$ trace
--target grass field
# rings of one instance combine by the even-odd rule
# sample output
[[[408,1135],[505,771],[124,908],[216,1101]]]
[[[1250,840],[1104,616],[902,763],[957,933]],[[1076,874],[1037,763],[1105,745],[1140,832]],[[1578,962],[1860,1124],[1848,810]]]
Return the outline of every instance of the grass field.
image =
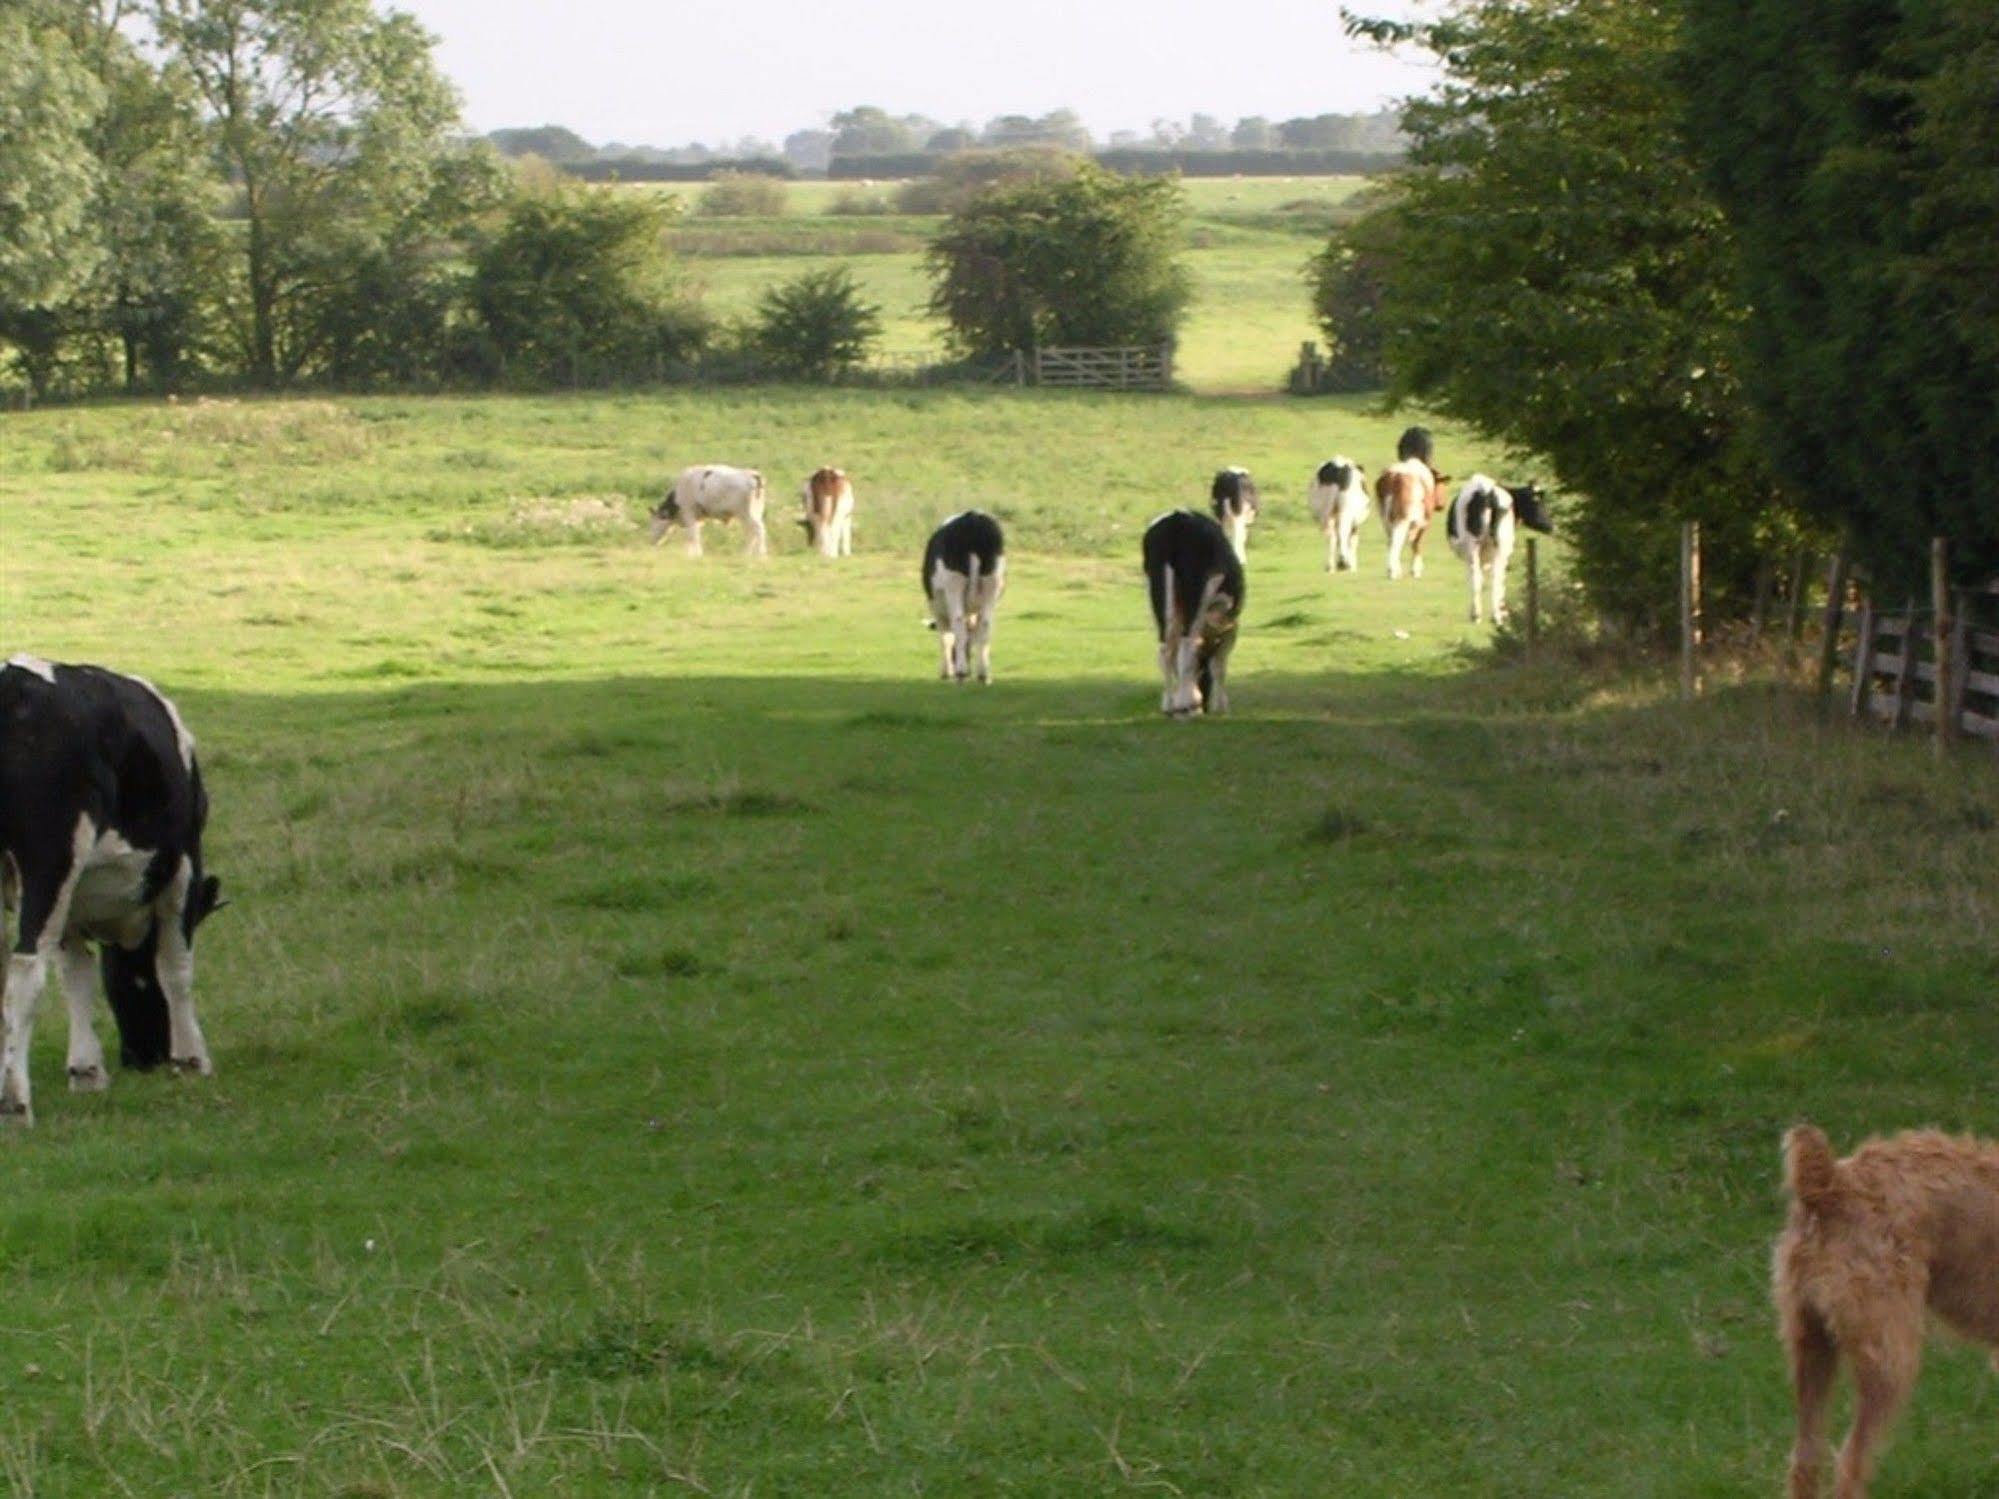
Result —
[[[1303,340],[1319,336],[1311,317],[1304,269],[1340,208],[1363,186],[1363,178],[1188,179],[1189,239],[1187,262],[1197,288],[1179,348],[1178,373],[1190,389],[1207,392],[1267,392],[1279,390]],[[846,263],[884,312],[883,352],[898,356],[941,353],[943,328],[926,310],[930,289],[921,251],[941,219],[902,215],[833,217],[825,209],[846,190],[891,195],[897,185],[801,182],[787,185],[787,213],[769,218],[686,217],[670,235],[716,312],[726,317],[749,314],[765,287],[822,266]],[[640,185],[619,190],[669,193],[691,203],[698,200],[699,187]]]
[[[203,1083],[120,1074],[102,1097],[63,1092],[60,1005],[44,1002],[34,1131],[7,1141],[0,1475],[15,1495],[1007,1494],[1721,1496],[1776,1492],[1788,1411],[1764,1290],[1780,1127],[1809,1114],[1838,1138],[1919,1122],[1999,1132],[1999,784],[1984,760],[1937,767],[1923,748],[1818,725],[1785,690],[1744,681],[1683,709],[1641,679],[1484,663],[1451,566],[1390,586],[1370,532],[1358,576],[1328,579],[1301,498],[1309,465],[1337,448],[1379,463],[1398,425],[1339,403],[992,394],[679,390],[663,395],[112,406],[0,422],[0,646],[140,670],[174,694],[199,737],[212,792],[211,861],[235,903],[203,930],[199,996],[219,1075]],[[1229,720],[1164,723],[1135,557],[1139,529],[1230,460],[1265,482]],[[860,554],[841,566],[806,557],[787,523],[767,564],[646,547],[636,519],[679,463],[716,456],[764,466],[781,494],[821,460],[856,472]],[[937,684],[913,557],[927,525],[968,502],[1002,514],[1014,547],[990,690]],[[1879,1493],[1945,1499],[1999,1491],[1999,1386],[1972,1350],[1937,1347]],[[1454,469],[1498,461],[1446,427]]]

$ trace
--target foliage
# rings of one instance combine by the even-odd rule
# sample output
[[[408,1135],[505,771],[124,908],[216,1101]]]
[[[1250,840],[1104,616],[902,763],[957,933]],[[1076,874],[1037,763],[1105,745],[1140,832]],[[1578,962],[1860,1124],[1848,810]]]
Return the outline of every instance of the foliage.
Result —
[[[1073,175],[1085,158],[1067,150],[1042,145],[995,150],[965,150],[939,160],[930,175],[902,183],[895,192],[896,211],[907,214],[953,213],[994,184],[1066,179]]]
[[[504,223],[478,251],[470,283],[470,300],[492,374],[511,382],[579,384],[659,378],[668,366],[696,354],[708,332],[708,322],[683,290],[661,240],[671,207],[657,199],[576,189],[564,193],[521,197],[510,207]]]
[[[805,380],[828,381],[864,363],[882,333],[881,307],[868,301],[849,267],[838,266],[806,272],[786,283],[770,288],[759,302],[753,338],[767,366],[780,374]]]
[[[1381,389],[1387,382],[1387,368],[1383,354],[1381,311],[1390,258],[1375,235],[1366,249],[1337,235],[1309,262],[1308,271],[1314,314],[1325,340],[1328,354],[1326,389],[1349,392]]]
[[[1761,415],[1764,440],[1783,468],[1810,478],[1799,499],[1820,521],[1846,526],[1884,593],[1923,590],[1929,537],[1947,534],[1968,577],[1999,571],[1999,9],[1981,0],[1915,0],[1901,7],[1842,0],[1801,11],[1778,0],[1688,0],[1688,130],[1741,242],[1742,281],[1751,305],[1746,382]]]
[[[1366,36],[1427,49],[1444,69],[1437,93],[1407,107],[1412,166],[1395,205],[1349,230],[1348,244],[1385,271],[1380,324],[1395,400],[1418,399],[1473,423],[1547,463],[1567,495],[1560,520],[1591,598],[1607,616],[1642,630],[1664,627],[1674,610],[1676,535],[1682,519],[1701,519],[1711,606],[1722,614],[1747,604],[1764,517],[1781,513],[1781,492],[1748,436],[1735,354],[1744,310],[1733,291],[1733,249],[1727,225],[1680,140],[1681,100],[1672,83],[1677,3],[1634,5],[1621,0],[1468,0],[1432,24],[1349,21]]]
[[[787,194],[785,183],[776,177],[751,173],[727,171],[717,174],[698,199],[698,211],[705,216],[729,217],[773,217],[785,213]]]
[[[206,108],[213,146],[241,195],[243,226],[235,320],[245,363],[252,378],[264,385],[299,375],[320,350],[312,319],[299,300],[325,277],[329,264],[363,258],[393,242],[454,230],[437,215],[451,161],[466,150],[454,141],[457,100],[431,58],[432,38],[406,13],[376,14],[368,0],[158,0],[157,27],[169,55],[190,76]]]
[[[967,354],[990,354],[1045,345],[1115,345],[1159,342],[1174,337],[1191,294],[1189,275],[1179,261],[1186,201],[1176,181],[1160,178],[1126,178],[1083,161],[1067,176],[1000,182],[979,193],[952,215],[927,252],[934,285],[931,308],[949,322],[953,344]]]
[[[0,8],[0,318],[54,309],[78,292],[96,268],[103,249],[90,217],[99,185],[99,167],[87,145],[91,127],[103,106],[103,89],[67,35],[23,5]]]
[[[486,140],[502,155],[509,158],[532,156],[554,163],[588,160],[597,155],[597,148],[574,131],[559,125],[550,124],[537,127],[521,127],[496,130],[488,133]]]

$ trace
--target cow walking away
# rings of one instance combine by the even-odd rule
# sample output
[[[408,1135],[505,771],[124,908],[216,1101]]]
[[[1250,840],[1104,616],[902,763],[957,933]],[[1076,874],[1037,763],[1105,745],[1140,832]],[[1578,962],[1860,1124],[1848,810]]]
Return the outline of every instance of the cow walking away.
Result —
[[[689,555],[702,556],[701,526],[704,520],[741,520],[746,532],[745,553],[756,556],[768,555],[768,540],[765,526],[766,492],[763,476],[754,470],[711,464],[685,468],[652,514],[651,538],[657,545],[675,524],[686,527]]]
[[[801,522],[814,549],[827,558],[851,556],[855,499],[851,482],[844,471],[833,467],[821,467],[806,480],[803,492],[804,515]]]
[[[1398,439],[1396,463],[1385,469],[1376,484],[1377,511],[1388,540],[1388,576],[1392,581],[1402,576],[1402,554],[1406,545],[1410,556],[1409,571],[1417,579],[1423,575],[1421,546],[1432,518],[1444,503],[1444,486],[1449,480],[1435,469],[1432,434],[1422,426],[1409,426]]]
[[[1343,455],[1332,458],[1318,468],[1309,495],[1310,509],[1327,542],[1327,572],[1357,568],[1359,534],[1370,506],[1365,479],[1358,465]]]
[[[1246,556],[1249,527],[1257,520],[1260,508],[1259,494],[1249,471],[1236,465],[1217,472],[1211,487],[1211,506],[1216,520],[1224,530],[1238,557]]]
[[[1537,485],[1505,486],[1480,473],[1466,481],[1451,504],[1446,527],[1452,549],[1467,563],[1470,586],[1470,620],[1480,622],[1483,582],[1489,576],[1492,618],[1495,625],[1506,621],[1505,585],[1506,573],[1515,541],[1516,524],[1547,535],[1554,530]]]
[[[1187,717],[1202,713],[1225,714],[1229,707],[1225,678],[1245,595],[1244,568],[1227,535],[1212,518],[1183,509],[1153,520],[1143,537],[1143,563],[1159,644],[1159,662],[1163,680],[1161,708],[1168,716]]]
[[[73,1091],[100,1091],[110,1082],[92,1016],[96,965],[118,1030],[123,1065],[142,1070],[168,1062],[181,1071],[207,1075],[213,1069],[193,1002],[193,944],[198,925],[218,907],[219,880],[204,872],[201,845],[208,805],[192,737],[174,706],[148,682],[92,666],[59,665],[19,654],[0,667],[0,883],[9,947],[4,987],[4,1055],[0,1055],[0,1117],[32,1123],[28,1055],[35,1010],[51,967],[59,973],[69,1016],[68,1079]]]
[[[995,518],[978,511],[967,511],[948,518],[930,535],[922,563],[922,583],[932,611],[932,626],[939,633],[942,656],[940,678],[962,681],[975,671],[980,683],[991,683],[991,636],[997,605],[1005,584],[1006,563],[1003,531]]]

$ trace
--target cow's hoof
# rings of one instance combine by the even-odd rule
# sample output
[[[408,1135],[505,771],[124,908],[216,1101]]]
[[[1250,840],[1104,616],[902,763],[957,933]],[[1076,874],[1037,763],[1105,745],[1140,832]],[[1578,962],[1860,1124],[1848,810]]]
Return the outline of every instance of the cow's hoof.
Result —
[[[210,1076],[213,1072],[212,1064],[206,1055],[186,1058],[175,1057],[170,1061],[175,1074],[182,1075]]]
[[[25,1127],[33,1124],[32,1110],[28,1104],[9,1098],[0,1098],[0,1129],[12,1126]]]
[[[101,1066],[69,1067],[67,1074],[70,1091],[80,1093],[103,1092],[109,1087],[109,1078],[105,1069]]]

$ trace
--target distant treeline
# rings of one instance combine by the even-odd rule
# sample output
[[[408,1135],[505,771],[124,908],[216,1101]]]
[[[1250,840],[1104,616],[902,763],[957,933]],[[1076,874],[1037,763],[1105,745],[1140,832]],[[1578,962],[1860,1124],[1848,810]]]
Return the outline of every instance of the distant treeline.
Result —
[[[1192,177],[1368,175],[1392,171],[1403,162],[1400,153],[1357,151],[1218,150],[1214,151],[1119,148],[1092,153],[1099,164],[1122,173],[1142,175],[1176,174]],[[703,182],[738,173],[792,179],[803,175],[788,161],[764,157],[675,162],[628,158],[601,158],[557,163],[562,172],[584,181],[663,182]],[[958,153],[911,152],[833,158],[823,175],[834,180],[884,180],[932,177]]]
[[[1363,175],[1393,170],[1402,160],[1399,153],[1352,151],[1223,150],[1209,151],[1142,148],[1117,148],[1092,153],[1097,163],[1119,172],[1144,175],[1178,174],[1191,177]],[[901,153],[877,156],[835,157],[825,175],[836,180],[909,178],[935,175],[948,157],[931,153]]]
[[[675,182],[703,182],[731,174],[746,174],[783,178],[793,178],[799,174],[790,162],[770,157],[718,158],[701,162],[673,162],[628,158],[599,158],[586,161],[567,161],[555,164],[566,174],[587,181]]]

